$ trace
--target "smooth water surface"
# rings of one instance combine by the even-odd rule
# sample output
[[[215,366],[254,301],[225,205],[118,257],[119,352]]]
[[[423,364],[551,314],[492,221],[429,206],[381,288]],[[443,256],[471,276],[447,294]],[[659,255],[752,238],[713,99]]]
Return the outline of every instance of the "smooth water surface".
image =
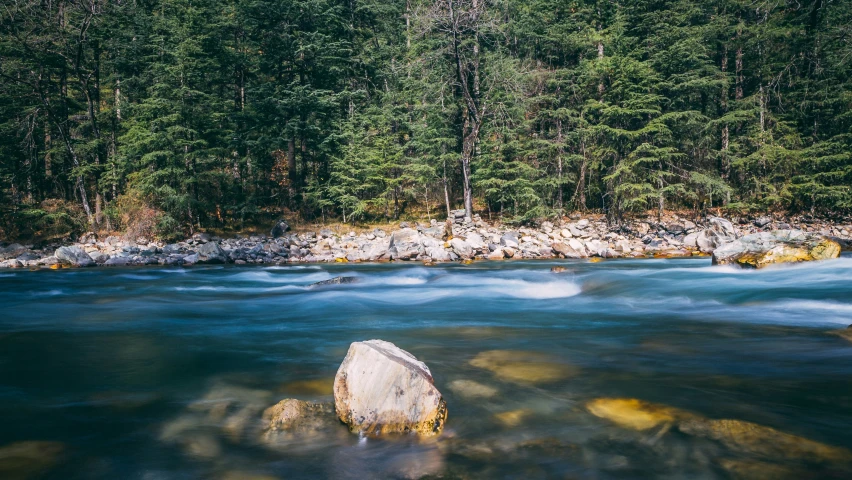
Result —
[[[0,473],[57,479],[418,478],[757,478],[755,472],[770,472],[769,478],[850,478],[852,467],[845,459],[827,461],[817,455],[781,455],[749,442],[766,443],[766,431],[755,440],[688,435],[676,427],[636,431],[590,414],[585,404],[598,397],[626,397],[673,406],[708,419],[736,419],[763,425],[795,444],[803,439],[852,450],[852,342],[832,333],[852,323],[852,256],[833,261],[748,271],[710,266],[710,259],[522,262],[494,262],[428,267],[411,264],[107,269],[0,272]],[[391,341],[427,363],[448,403],[449,417],[444,434],[433,440],[358,438],[345,430],[269,441],[260,434],[260,412],[284,397],[330,402],[330,383],[351,342],[374,338]],[[531,351],[566,375],[548,379],[507,377],[469,364],[478,353],[491,350]],[[50,453],[4,465],[2,446],[31,440],[58,442]],[[339,275],[359,277],[359,283],[310,288],[309,284]],[[465,392],[458,379],[490,386],[485,393]],[[566,273],[550,273],[551,265],[566,265]]]

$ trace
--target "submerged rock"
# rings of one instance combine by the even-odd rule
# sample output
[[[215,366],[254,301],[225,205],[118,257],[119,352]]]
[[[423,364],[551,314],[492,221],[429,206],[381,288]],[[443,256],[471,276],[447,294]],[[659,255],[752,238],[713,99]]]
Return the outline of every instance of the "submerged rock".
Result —
[[[448,385],[451,391],[464,398],[472,399],[477,398],[489,398],[494,396],[499,392],[496,388],[478,383],[472,380],[461,379],[450,382]]]
[[[320,448],[325,447],[339,438],[348,435],[344,426],[340,424],[334,410],[334,406],[331,402],[323,403],[315,403],[292,399],[286,399],[264,410],[262,417],[262,440],[267,446],[292,448],[297,446],[301,448]]]
[[[272,396],[271,392],[220,383],[214,385],[204,396],[189,404],[185,412],[162,426],[159,437],[161,441],[179,445],[187,455],[208,458],[214,458],[219,455],[220,447],[219,437],[223,435],[233,442],[241,442],[247,435],[256,428],[258,415],[269,405]]]
[[[233,470],[222,473],[224,474],[216,478],[219,480],[278,480],[279,477],[258,473],[248,471]]]
[[[34,478],[39,478],[56,465],[65,449],[65,445],[59,442],[49,441],[22,441],[0,446],[0,478],[11,480],[20,480]]]
[[[778,230],[771,232],[761,232],[744,236],[739,239],[718,248],[713,252],[712,263],[721,265],[733,264],[745,267],[758,268],[777,263],[797,262],[830,259],[837,258],[840,253],[840,245],[836,242],[825,237],[809,234],[796,230]]]
[[[852,452],[844,448],[831,446],[761,425],[741,420],[725,419],[709,419],[685,410],[632,398],[598,398],[587,403],[586,407],[589,412],[598,417],[606,419],[623,428],[642,431],[658,428],[663,432],[671,428],[676,428],[681,432],[693,436],[707,438],[718,442],[728,449],[740,455],[747,455],[786,461],[798,461],[822,463],[835,463],[852,464]]]
[[[446,403],[435,385],[429,368],[409,353],[388,342],[379,339],[352,343],[346,356],[339,368],[334,383],[335,408],[338,416],[354,432],[375,435],[391,433],[414,433],[426,436],[439,434],[442,430],[447,416]]]
[[[360,279],[358,277],[344,276],[340,276],[329,279],[317,282],[309,285],[311,287],[330,285],[347,284],[357,283]]]
[[[515,427],[519,425],[534,412],[529,409],[518,409],[502,412],[494,415],[494,418],[501,424],[508,427]]]
[[[852,342],[852,325],[851,325],[845,329],[843,329],[836,331],[836,334],[849,341]]]
[[[727,419],[714,420],[704,419],[696,416],[679,423],[679,430],[691,435],[709,438],[717,441],[733,451],[766,457],[797,461],[816,462],[852,462],[852,452],[844,448],[836,447],[779,431],[772,428],[744,421]]]
[[[624,428],[636,430],[646,430],[665,425],[671,425],[680,419],[693,416],[688,412],[667,406],[630,398],[598,398],[587,403],[586,407],[589,412],[598,417],[606,419]]]
[[[56,250],[54,256],[60,261],[67,264],[70,264],[77,267],[88,267],[96,265],[95,261],[82,248],[74,246],[69,247],[61,247]]]
[[[480,353],[469,362],[472,366],[490,371],[503,380],[515,383],[528,384],[549,383],[565,379],[577,374],[579,370],[576,367],[555,361],[549,356],[535,352],[503,350],[493,350]]]
[[[814,479],[819,478],[819,475],[803,469],[782,465],[765,462],[751,460],[729,459],[723,459],[718,463],[724,470],[730,474],[733,479],[740,480],[791,480]]]
[[[567,271],[567,268],[563,266],[554,266],[549,270],[553,273],[563,273]]]

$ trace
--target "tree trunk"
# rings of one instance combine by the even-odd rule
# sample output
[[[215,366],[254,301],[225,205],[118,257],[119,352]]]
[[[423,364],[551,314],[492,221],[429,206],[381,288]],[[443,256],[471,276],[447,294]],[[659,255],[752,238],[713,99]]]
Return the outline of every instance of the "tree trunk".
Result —
[[[448,4],[452,30],[451,46],[456,68],[456,74],[465,108],[463,110],[464,121],[462,127],[462,150],[461,159],[463,178],[464,205],[467,217],[473,217],[473,205],[471,175],[471,163],[474,155],[483,118],[486,108],[482,105],[479,93],[480,83],[480,55],[477,24],[482,7],[477,0],[473,0],[472,11],[468,13],[472,19],[473,25],[461,25],[454,8],[456,0],[449,0]],[[463,34],[472,35],[473,47],[468,59],[462,52],[462,39],[458,38]]]
[[[442,178],[443,188],[444,193],[447,216],[449,218],[451,214],[451,208],[449,195],[448,190],[448,183],[447,174],[446,159],[444,159],[443,164],[443,174]]]
[[[587,158],[584,140],[581,140],[581,147],[582,159],[578,181],[574,196],[577,200],[577,205],[582,211],[586,211],[585,182],[587,163]]]
[[[292,189],[293,184],[295,180],[297,174],[296,170],[295,147],[295,139],[291,137],[288,141],[287,159],[288,173],[288,179]]]
[[[730,163],[728,157],[729,141],[730,137],[729,126],[727,124],[723,126],[721,134],[721,146],[722,156],[721,160],[722,180],[728,181],[730,173]],[[727,112],[728,106],[728,97],[729,91],[727,85],[723,86],[721,102],[723,114]],[[721,69],[723,76],[726,74],[728,65],[728,49],[724,46],[721,64]],[[725,206],[729,203],[730,195],[728,192],[724,201]],[[710,201],[712,206],[712,191],[710,194]]]
[[[467,217],[473,217],[473,211],[472,190],[471,181],[471,170],[470,165],[479,131],[479,125],[477,122],[465,137],[463,141],[462,155],[461,159],[462,163],[464,199],[464,204]]]
[[[556,122],[557,132],[557,141],[558,145],[557,150],[557,170],[558,186],[556,207],[560,214],[562,213],[563,203],[563,152],[563,148],[562,144],[563,140],[562,131],[562,120],[558,118]]]
[[[741,45],[738,45],[735,61],[735,72],[736,76],[735,87],[735,100],[740,100],[744,97],[743,86],[744,81],[743,74],[743,50]],[[741,30],[737,30],[737,34],[738,44],[741,36]]]

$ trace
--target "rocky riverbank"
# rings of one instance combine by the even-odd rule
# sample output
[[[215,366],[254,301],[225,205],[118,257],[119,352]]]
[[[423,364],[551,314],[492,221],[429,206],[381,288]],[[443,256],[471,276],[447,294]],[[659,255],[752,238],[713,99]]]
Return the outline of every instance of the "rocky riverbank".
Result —
[[[344,262],[418,261],[427,263],[456,261],[518,259],[651,257],[681,257],[713,253],[716,248],[746,235],[777,230],[794,230],[834,240],[844,249],[852,248],[852,219],[832,223],[805,216],[778,218],[769,216],[732,218],[708,217],[696,220],[669,214],[660,221],[655,217],[634,220],[628,224],[619,226],[608,224],[603,217],[574,215],[559,222],[546,221],[535,227],[516,227],[488,223],[476,215],[472,218],[466,217],[464,210],[456,210],[444,223],[433,220],[428,224],[401,222],[396,229],[375,229],[366,233],[336,232],[324,227],[317,232],[293,233],[284,221],[277,223],[267,235],[240,236],[226,239],[199,232],[185,241],[169,243],[112,236],[100,238],[94,233],[83,235],[78,242],[68,245],[49,244],[43,245],[0,244],[0,268],[53,268],[99,266],[161,265],[184,266],[199,264],[270,264]]]

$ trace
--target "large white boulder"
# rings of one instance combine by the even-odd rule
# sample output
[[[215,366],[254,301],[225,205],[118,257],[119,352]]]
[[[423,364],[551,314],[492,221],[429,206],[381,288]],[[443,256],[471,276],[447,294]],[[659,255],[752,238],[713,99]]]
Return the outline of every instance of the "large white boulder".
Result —
[[[471,233],[466,235],[465,240],[474,250],[484,250],[487,246],[482,237],[482,236],[477,233]]]
[[[605,257],[607,252],[608,247],[608,243],[604,241],[593,239],[585,242],[585,246],[590,256],[596,256]]]
[[[374,240],[366,242],[360,247],[360,258],[364,261],[375,261],[389,258],[389,250],[390,238],[375,238]]]
[[[585,257],[585,250],[581,251],[578,251],[567,242],[566,243],[558,242],[554,242],[551,247],[554,252],[565,258],[581,258]]]
[[[440,434],[447,417],[446,403],[434,384],[429,368],[409,353],[388,342],[379,339],[352,343],[335,377],[334,386],[335,409],[340,420],[349,426],[351,431],[370,435],[378,435],[390,433],[411,433],[427,436]]]
[[[54,256],[60,261],[78,267],[87,267],[95,265],[95,261],[82,249],[76,246],[67,246],[65,247],[61,247],[56,250]]]
[[[719,217],[713,217],[709,219],[710,227],[698,233],[694,239],[695,244],[702,252],[711,253],[716,249],[723,245],[730,243],[737,239],[737,233],[736,229],[730,221]],[[694,240],[689,237],[689,242],[684,241],[689,245]]]
[[[457,237],[450,240],[450,244],[453,250],[460,258],[464,259],[468,259],[473,258],[475,252],[474,251],[470,244],[460,238]]]
[[[392,259],[396,259],[407,260],[416,258],[419,254],[423,252],[423,247],[420,233],[413,229],[409,228],[403,228],[392,233],[389,246],[389,252]]]

